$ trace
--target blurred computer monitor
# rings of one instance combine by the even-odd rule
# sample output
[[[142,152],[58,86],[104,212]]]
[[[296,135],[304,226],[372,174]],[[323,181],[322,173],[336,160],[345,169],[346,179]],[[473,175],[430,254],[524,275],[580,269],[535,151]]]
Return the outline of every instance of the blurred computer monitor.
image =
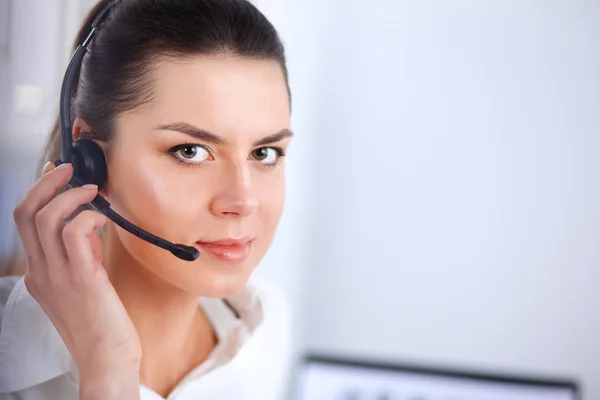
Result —
[[[579,392],[577,383],[569,380],[550,380],[494,375],[397,365],[382,364],[320,356],[307,356],[298,368],[293,388],[293,399],[298,400],[579,400]]]

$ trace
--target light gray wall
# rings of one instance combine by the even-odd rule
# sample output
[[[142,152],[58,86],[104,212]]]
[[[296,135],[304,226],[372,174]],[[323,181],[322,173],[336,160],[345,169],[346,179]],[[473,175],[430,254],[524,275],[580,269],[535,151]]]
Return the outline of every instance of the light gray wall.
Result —
[[[0,196],[0,234],[3,239],[0,245],[0,256],[4,256],[11,251],[16,236],[12,216],[12,210],[32,182],[35,175],[41,148],[57,111],[63,60],[61,60],[61,19],[64,3],[60,0],[0,0],[3,4],[3,10],[9,10],[8,19],[3,21],[2,29],[7,39],[4,56],[0,58],[0,170],[2,177]]]
[[[311,159],[304,160],[315,168],[316,198],[306,262],[304,345],[309,349],[495,370],[573,376],[585,382],[588,400],[600,398],[600,162],[600,144],[600,7],[598,2],[568,1],[365,1],[328,0],[318,3],[323,25],[314,48],[319,58],[319,81],[311,86],[312,108],[318,126]]]

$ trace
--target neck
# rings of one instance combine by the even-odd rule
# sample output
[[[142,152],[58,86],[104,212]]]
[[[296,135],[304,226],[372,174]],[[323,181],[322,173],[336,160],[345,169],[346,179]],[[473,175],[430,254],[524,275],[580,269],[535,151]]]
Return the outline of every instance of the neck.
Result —
[[[182,290],[163,280],[133,258],[120,241],[113,224],[107,224],[103,237],[103,263],[108,273],[109,278],[125,307],[138,333],[142,347],[143,355],[140,372],[140,380],[142,384],[154,390],[165,397],[172,389],[191,369],[205,360],[216,344],[216,336],[210,322],[199,306],[198,297]]]

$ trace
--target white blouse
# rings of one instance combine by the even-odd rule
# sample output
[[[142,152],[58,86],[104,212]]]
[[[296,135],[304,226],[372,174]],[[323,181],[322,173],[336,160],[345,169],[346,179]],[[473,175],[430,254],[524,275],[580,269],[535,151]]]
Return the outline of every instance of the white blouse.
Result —
[[[167,400],[217,399],[246,400],[277,400],[286,398],[290,367],[289,334],[289,315],[287,305],[279,291],[267,285],[254,282],[248,284],[242,292],[228,299],[229,307],[220,299],[201,298],[199,303],[214,326],[219,342],[208,359],[188,374],[169,395]],[[52,324],[36,301],[28,292],[21,277],[0,277],[0,400],[78,400],[78,378],[76,366],[68,350]],[[162,400],[162,396],[142,385],[140,390],[141,400]]]

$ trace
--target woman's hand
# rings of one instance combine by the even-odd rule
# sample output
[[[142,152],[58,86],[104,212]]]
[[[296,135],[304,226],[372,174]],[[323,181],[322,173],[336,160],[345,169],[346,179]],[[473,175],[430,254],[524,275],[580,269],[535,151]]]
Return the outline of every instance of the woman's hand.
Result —
[[[102,264],[101,243],[97,232],[106,222],[106,217],[96,212],[87,210],[80,213],[69,222],[65,222],[80,206],[89,202],[96,196],[98,190],[95,185],[71,189],[57,196],[57,192],[69,182],[73,172],[71,164],[64,164],[56,168],[48,162],[41,178],[37,181],[14,211],[14,218],[27,258],[27,267],[24,280],[27,289],[40,305],[60,335],[78,367],[80,379],[80,395],[82,399],[134,399],[139,398],[139,367],[141,360],[141,347],[136,330],[108,277]]]

